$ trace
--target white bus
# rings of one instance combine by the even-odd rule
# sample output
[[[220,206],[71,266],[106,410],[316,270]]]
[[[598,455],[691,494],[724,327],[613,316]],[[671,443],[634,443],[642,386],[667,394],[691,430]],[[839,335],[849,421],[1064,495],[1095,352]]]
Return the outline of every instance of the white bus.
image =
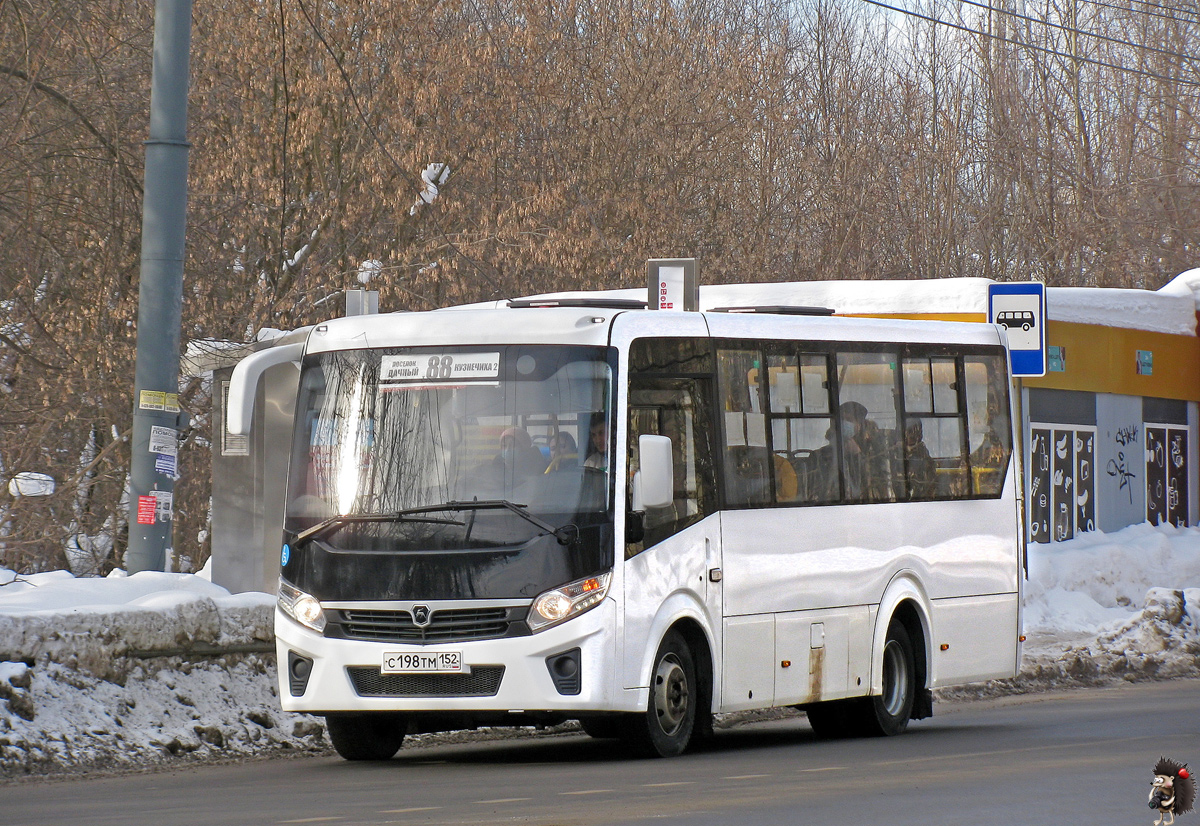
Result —
[[[325,717],[333,745],[345,759],[389,759],[409,732],[577,721],[593,737],[621,737],[641,754],[675,756],[711,732],[713,714],[776,707],[803,708],[818,736],[893,735],[932,712],[933,688],[1011,676],[1018,672],[1022,570],[1021,492],[1003,330],[993,325],[844,318],[779,307],[690,312],[644,310],[638,303],[602,297],[336,319],[315,327],[305,341],[252,356],[234,374],[230,405],[244,405],[262,368],[287,360],[301,366],[283,532],[276,630],[282,706]]]

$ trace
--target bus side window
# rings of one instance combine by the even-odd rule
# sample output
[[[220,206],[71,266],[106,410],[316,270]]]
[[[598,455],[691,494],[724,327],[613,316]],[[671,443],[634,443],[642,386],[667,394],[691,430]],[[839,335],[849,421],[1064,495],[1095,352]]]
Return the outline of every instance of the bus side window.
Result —
[[[917,356],[904,359],[902,372],[904,408],[904,458],[909,498],[914,500],[956,498],[968,495],[963,419],[958,390],[957,358],[953,356]]]
[[[728,349],[718,352],[718,376],[720,395],[723,401],[724,429],[724,488],[727,503],[732,506],[768,503],[771,499],[772,457],[768,446],[766,421],[761,390],[762,358],[760,351]]]
[[[897,372],[898,354],[892,350],[868,352],[842,352],[838,354],[839,422],[842,448],[842,467],[845,480],[847,501],[886,502],[904,498],[906,486],[901,455],[902,435],[898,432],[897,397]]]
[[[1003,355],[990,356],[967,356],[964,361],[967,391],[967,418],[968,422],[972,492],[979,496],[999,496],[1002,492],[1012,447],[1009,410],[1008,379]]]
[[[768,356],[768,383],[772,450],[774,454],[775,501],[781,503],[808,503],[829,502],[838,498],[840,492],[835,440],[832,426],[827,356],[822,354]]]
[[[627,440],[630,479],[638,469],[638,435],[649,434],[668,436],[672,443],[674,502],[665,508],[647,510],[643,517],[641,538],[626,542],[625,558],[636,555],[716,511],[714,453],[712,443],[715,425],[712,407],[711,378],[695,377],[711,372],[710,344],[706,339],[639,339],[632,343],[630,353],[629,418]],[[674,372],[691,373],[691,377],[675,376]]]

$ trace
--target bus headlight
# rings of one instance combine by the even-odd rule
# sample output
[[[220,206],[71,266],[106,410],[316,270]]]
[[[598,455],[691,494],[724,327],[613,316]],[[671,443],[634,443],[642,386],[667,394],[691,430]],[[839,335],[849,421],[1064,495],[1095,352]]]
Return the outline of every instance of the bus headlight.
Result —
[[[278,603],[283,612],[298,622],[315,631],[322,632],[326,624],[324,614],[319,602],[316,598],[298,589],[281,579],[279,583]]]
[[[604,573],[597,576],[579,580],[543,593],[533,601],[527,619],[527,623],[531,631],[536,632],[557,624],[585,612],[601,602],[606,595],[611,578],[611,573]]]

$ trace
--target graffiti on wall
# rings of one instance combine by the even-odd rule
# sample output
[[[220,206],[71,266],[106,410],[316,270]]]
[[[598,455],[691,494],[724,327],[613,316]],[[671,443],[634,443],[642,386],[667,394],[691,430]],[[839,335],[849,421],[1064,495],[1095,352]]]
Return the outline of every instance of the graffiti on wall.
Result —
[[[1113,440],[1119,448],[1115,458],[1109,459],[1105,472],[1118,483],[1118,494],[1124,492],[1128,497],[1128,501],[1132,506],[1133,500],[1133,493],[1136,476],[1136,469],[1132,462],[1126,456],[1125,448],[1138,442],[1139,427],[1135,425],[1127,425],[1117,429]]]

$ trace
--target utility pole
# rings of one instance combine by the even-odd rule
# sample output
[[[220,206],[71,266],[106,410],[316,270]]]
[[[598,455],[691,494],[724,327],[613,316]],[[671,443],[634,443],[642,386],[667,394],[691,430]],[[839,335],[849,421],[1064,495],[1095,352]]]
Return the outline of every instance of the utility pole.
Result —
[[[156,0],[149,130],[146,151],[133,422],[128,549],[125,562],[128,573],[165,570],[166,548],[171,547],[179,428],[178,382],[189,146],[186,136],[191,10],[191,0]]]

